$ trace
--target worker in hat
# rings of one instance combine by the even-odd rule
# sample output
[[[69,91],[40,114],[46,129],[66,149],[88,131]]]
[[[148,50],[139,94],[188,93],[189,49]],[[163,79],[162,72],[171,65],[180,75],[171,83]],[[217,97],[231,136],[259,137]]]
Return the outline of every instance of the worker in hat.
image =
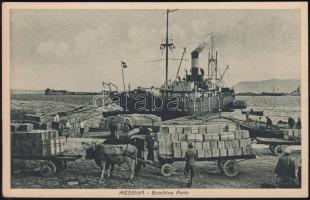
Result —
[[[185,176],[188,177],[188,187],[190,187],[192,186],[192,182],[194,175],[195,161],[197,158],[197,153],[195,149],[194,151],[193,144],[191,143],[188,144],[188,149],[186,153],[185,154],[185,160],[186,162],[184,172]]]
[[[147,158],[148,161],[154,162],[155,158],[154,152],[154,148],[155,138],[153,134],[152,135],[153,130],[150,128],[143,127],[140,129],[140,133],[142,134],[146,134],[146,148],[148,149]]]
[[[272,128],[272,126],[273,124],[271,119],[267,116],[266,119],[266,128]]]
[[[295,174],[295,162],[291,157],[291,150],[288,148],[286,148],[283,152],[277,163],[276,167],[274,171],[277,175],[277,177],[276,182],[279,188],[291,188],[295,186],[296,175]]]

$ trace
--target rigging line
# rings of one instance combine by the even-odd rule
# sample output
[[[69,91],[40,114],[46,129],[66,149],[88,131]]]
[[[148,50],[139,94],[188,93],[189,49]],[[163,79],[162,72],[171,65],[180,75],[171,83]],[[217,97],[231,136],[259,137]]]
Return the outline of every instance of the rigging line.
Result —
[[[156,62],[161,61],[166,59],[155,59],[157,60],[152,60],[144,62],[145,63]],[[170,58],[167,60],[173,60],[178,61],[176,60],[180,60],[182,59],[176,59]],[[182,60],[188,62],[190,60],[188,59],[184,59]]]

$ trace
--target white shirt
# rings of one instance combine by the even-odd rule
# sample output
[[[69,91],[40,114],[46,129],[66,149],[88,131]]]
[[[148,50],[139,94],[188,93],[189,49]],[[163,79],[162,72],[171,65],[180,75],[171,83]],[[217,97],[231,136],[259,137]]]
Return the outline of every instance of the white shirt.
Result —
[[[54,118],[54,122],[59,122],[59,115],[57,113]]]
[[[66,123],[66,128],[70,128],[71,126],[69,121],[67,122]]]
[[[80,128],[85,128],[86,124],[86,120],[82,121],[80,123]]]

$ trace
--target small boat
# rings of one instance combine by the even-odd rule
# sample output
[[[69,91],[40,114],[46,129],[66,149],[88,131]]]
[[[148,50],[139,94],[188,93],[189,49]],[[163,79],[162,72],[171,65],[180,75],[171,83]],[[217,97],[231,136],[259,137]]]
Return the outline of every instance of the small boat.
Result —
[[[247,103],[245,101],[241,100],[234,100],[233,103],[233,108],[236,109],[245,109],[247,107]]]
[[[241,113],[244,114],[248,113],[252,115],[261,116],[265,115],[263,113],[265,112],[261,111],[255,111],[251,109],[250,111],[242,111],[241,109]]]
[[[251,138],[261,137],[268,138],[283,138],[283,130],[279,127],[275,125],[272,125],[271,128],[269,126],[268,129],[265,122],[255,121],[246,122],[244,121],[239,121],[238,123],[241,129],[248,130]]]

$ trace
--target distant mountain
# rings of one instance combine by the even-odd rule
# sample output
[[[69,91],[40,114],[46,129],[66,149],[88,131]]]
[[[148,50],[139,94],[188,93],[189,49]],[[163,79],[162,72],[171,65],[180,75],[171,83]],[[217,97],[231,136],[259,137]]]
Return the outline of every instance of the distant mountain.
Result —
[[[11,89],[11,94],[44,94],[44,90],[30,90],[16,89]]]
[[[270,92],[289,93],[295,90],[299,85],[300,87],[300,79],[269,79],[271,80],[253,81],[248,81],[240,82],[233,86],[236,93],[245,92],[252,92],[257,93],[266,92]]]

